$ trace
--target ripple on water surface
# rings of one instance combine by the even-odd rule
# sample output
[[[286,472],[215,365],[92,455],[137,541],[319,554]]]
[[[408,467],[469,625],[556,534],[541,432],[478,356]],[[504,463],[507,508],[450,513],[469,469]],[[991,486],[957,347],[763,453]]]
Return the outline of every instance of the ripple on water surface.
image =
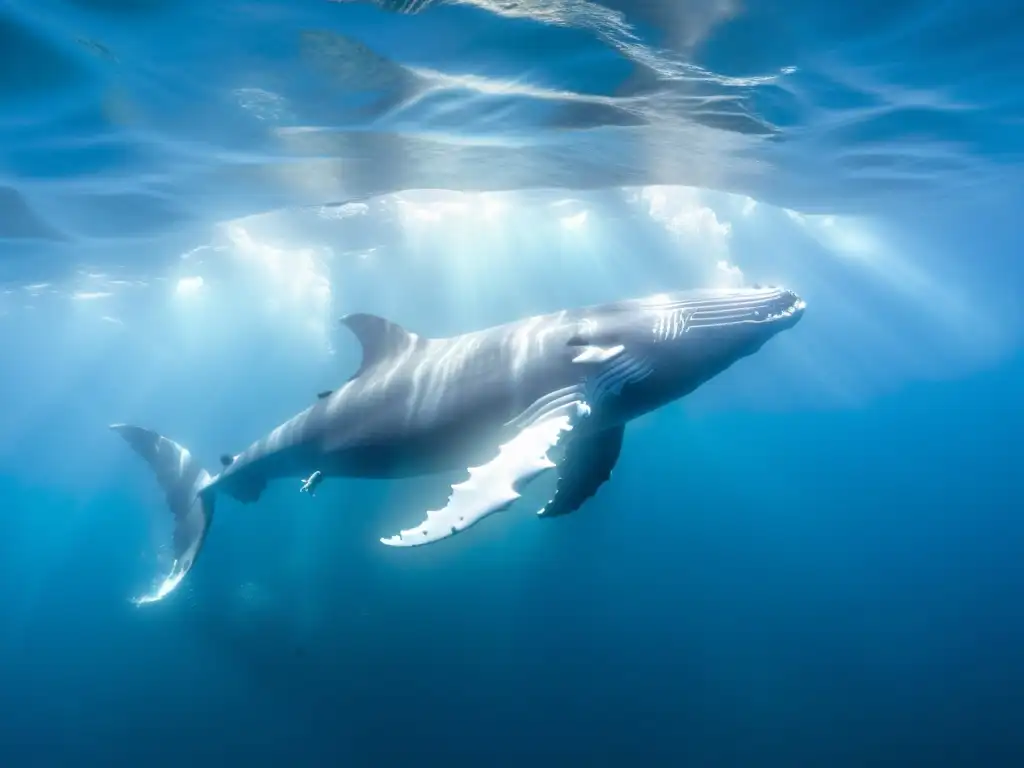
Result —
[[[1021,57],[1015,55],[1024,20],[992,3],[966,10],[914,2],[827,7],[794,0],[786,5],[709,0],[686,4],[574,0],[380,0],[376,2],[171,2],[164,0],[42,0],[3,6],[0,21],[0,170],[4,187],[0,236],[8,240],[148,236],[286,206],[359,199],[409,188],[497,190],[557,187],[580,189],[663,184],[699,186],[733,192],[807,212],[859,211],[882,207],[892,198],[1017,181],[1024,149]]]

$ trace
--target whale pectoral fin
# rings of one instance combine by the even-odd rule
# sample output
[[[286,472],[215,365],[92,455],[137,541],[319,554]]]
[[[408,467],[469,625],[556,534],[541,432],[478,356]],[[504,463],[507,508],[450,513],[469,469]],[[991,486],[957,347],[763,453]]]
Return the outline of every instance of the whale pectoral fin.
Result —
[[[429,511],[422,524],[380,541],[386,545],[407,547],[428,544],[451,536],[490,515],[505,509],[519,498],[521,489],[532,480],[555,465],[548,456],[549,451],[589,413],[589,407],[580,399],[547,411],[532,421],[507,443],[501,446],[497,457],[482,466],[469,468],[469,480],[453,486],[447,505],[443,509]]]
[[[575,438],[569,445],[559,468],[560,476],[554,495],[550,501],[538,514],[544,517],[554,517],[574,512],[598,490],[601,485],[609,479],[620,454],[625,426],[617,426],[584,438]]]

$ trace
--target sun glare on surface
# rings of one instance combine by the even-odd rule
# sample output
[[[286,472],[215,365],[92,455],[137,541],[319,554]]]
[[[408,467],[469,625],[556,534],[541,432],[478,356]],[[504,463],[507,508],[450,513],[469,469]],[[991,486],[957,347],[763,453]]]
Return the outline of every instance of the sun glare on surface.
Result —
[[[178,296],[187,297],[194,296],[200,292],[204,284],[204,279],[200,276],[181,277],[177,282],[175,291]]]
[[[563,217],[560,221],[563,228],[570,231],[577,231],[583,229],[587,223],[588,215],[588,211],[584,210],[569,216]]]

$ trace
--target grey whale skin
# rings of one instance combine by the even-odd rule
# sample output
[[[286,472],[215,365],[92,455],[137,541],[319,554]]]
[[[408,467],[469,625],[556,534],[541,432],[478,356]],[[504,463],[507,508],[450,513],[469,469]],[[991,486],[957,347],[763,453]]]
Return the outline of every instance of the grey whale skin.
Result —
[[[256,502],[270,479],[310,476],[303,489],[330,477],[397,478],[469,468],[469,480],[454,486],[446,508],[429,512],[421,525],[381,541],[393,546],[415,546],[443,539],[510,505],[528,481],[557,465],[559,478],[553,498],[539,514],[552,518],[578,509],[609,477],[619,455],[626,422],[689,393],[800,320],[806,304],[785,288],[755,288],[665,294],[537,316],[450,338],[425,338],[375,315],[353,314],[341,320],[362,343],[362,363],[354,375],[337,390],[320,393],[315,403],[234,456],[222,456],[222,471],[212,476],[183,447],[153,431],[121,423],[111,426],[149,463],[165,493],[174,521],[173,568],[151,599],[160,599],[173,590],[193,565],[209,528],[217,495],[225,494],[243,502]]]

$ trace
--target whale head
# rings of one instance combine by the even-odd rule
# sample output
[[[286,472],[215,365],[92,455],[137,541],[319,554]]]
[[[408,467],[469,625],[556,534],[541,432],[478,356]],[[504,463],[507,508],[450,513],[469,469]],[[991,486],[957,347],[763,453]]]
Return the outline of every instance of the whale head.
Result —
[[[744,289],[712,290],[654,296],[642,302],[642,324],[650,326],[653,346],[665,350],[666,354],[684,351],[687,357],[721,357],[738,359],[756,351],[769,339],[799,322],[805,312],[805,302],[793,292],[784,288],[771,287],[767,288],[756,287]]]
[[[805,303],[795,292],[779,287],[755,287],[661,294],[619,304],[590,319],[586,330],[577,337],[594,349],[622,349],[635,359],[642,360],[651,372],[624,393],[626,410],[639,412],[648,410],[689,393],[739,360],[756,352],[771,338],[797,324],[805,312]]]
[[[653,297],[644,308],[642,323],[650,328],[651,337],[646,345],[646,351],[662,381],[689,391],[723,371],[739,360],[755,353],[770,339],[797,324],[805,312],[805,302],[794,292],[781,287],[717,290]]]

